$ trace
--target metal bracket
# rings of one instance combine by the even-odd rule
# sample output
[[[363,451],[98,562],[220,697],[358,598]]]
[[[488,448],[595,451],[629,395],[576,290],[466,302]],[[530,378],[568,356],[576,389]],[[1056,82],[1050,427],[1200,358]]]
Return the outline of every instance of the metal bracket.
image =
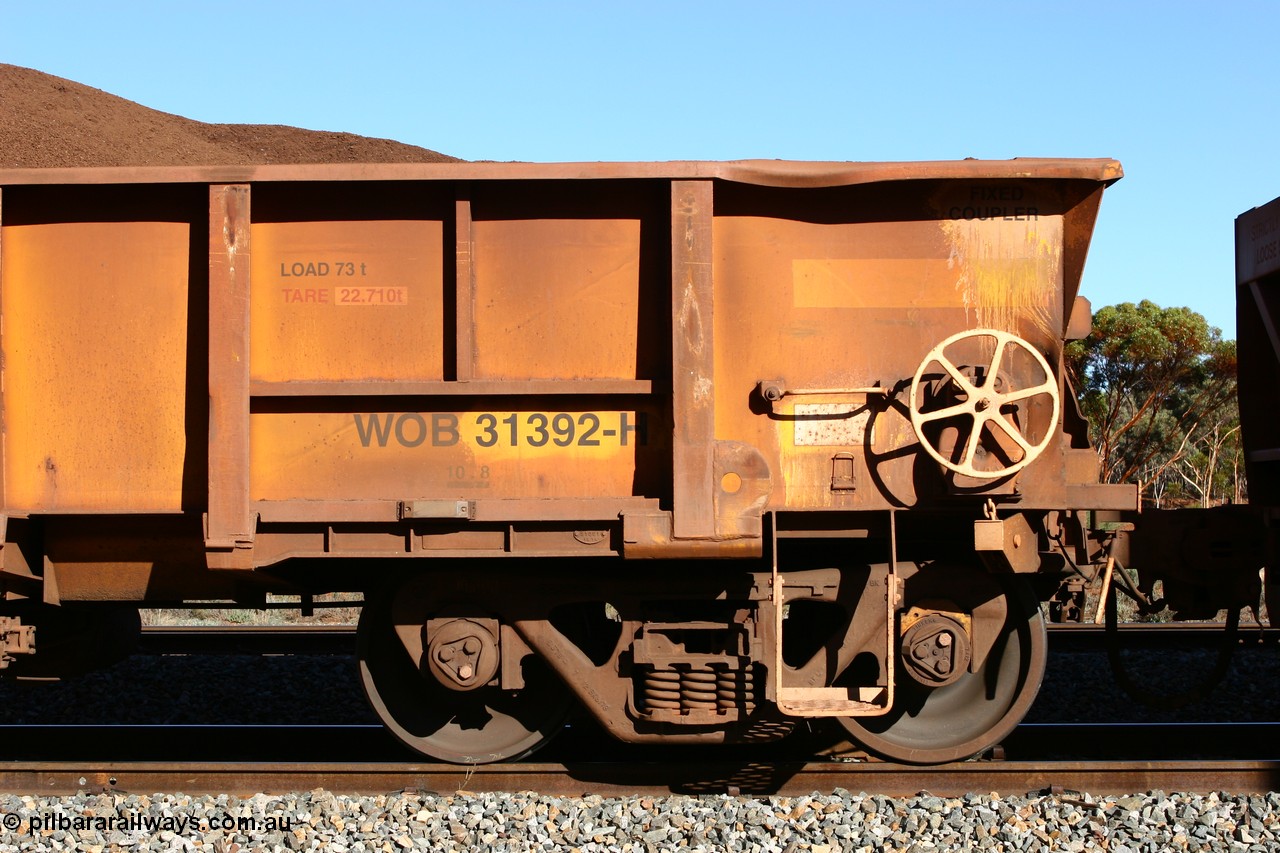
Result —
[[[211,536],[210,525],[210,514],[206,512],[202,516],[206,565],[210,570],[252,570],[254,566],[254,554],[259,517],[257,513],[252,513],[246,521],[247,531],[218,537]]]
[[[1039,570],[1041,561],[1038,546],[1038,536],[1024,515],[1018,513],[1003,519],[992,517],[974,521],[974,549],[991,570],[1000,572],[1033,573]]]
[[[421,518],[442,519],[473,519],[475,514],[475,502],[466,500],[416,500],[399,502],[398,513],[400,519],[417,519]]]
[[[35,626],[22,624],[19,617],[0,617],[0,637],[2,641],[0,648],[0,669],[7,668],[13,659],[12,654],[31,654],[35,652]]]

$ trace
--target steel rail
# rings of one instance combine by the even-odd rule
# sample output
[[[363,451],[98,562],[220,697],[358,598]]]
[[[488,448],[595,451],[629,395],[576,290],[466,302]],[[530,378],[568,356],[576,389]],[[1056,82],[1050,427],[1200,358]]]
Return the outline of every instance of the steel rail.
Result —
[[[323,788],[337,794],[369,795],[409,789],[445,795],[461,791],[532,792],[555,796],[688,795],[798,795],[842,789],[905,797],[925,791],[938,796],[957,796],[972,792],[1020,795],[1082,791],[1099,796],[1154,791],[1264,793],[1280,789],[1280,761],[1039,762],[1033,761],[971,762],[933,767],[880,764],[750,762],[690,765],[587,762],[568,764],[546,763],[497,764],[473,766],[393,763],[264,763],[98,762],[0,762],[0,792],[63,796],[86,792],[229,794],[245,797],[258,793],[277,794]]]
[[[537,791],[548,795],[691,794],[793,795],[839,788],[898,796],[924,791],[947,796],[971,792],[1013,794],[1066,790],[1104,795],[1160,789],[1170,791],[1257,793],[1280,790],[1280,760],[1276,760],[1279,724],[1219,725],[1040,724],[1020,726],[992,757],[940,766],[911,766],[875,761],[863,756],[816,758],[779,749],[782,744],[732,749],[652,749],[600,744],[589,732],[568,732],[538,755],[539,761],[471,766],[419,763],[377,726],[0,726],[0,792],[61,795],[107,790],[137,793],[237,794],[280,793],[323,787],[336,793],[367,794],[409,789],[448,793],[459,791]]]
[[[272,626],[222,625],[179,626],[143,626],[137,652],[143,654],[315,654],[322,655],[355,654],[355,625],[321,625],[297,624]]]

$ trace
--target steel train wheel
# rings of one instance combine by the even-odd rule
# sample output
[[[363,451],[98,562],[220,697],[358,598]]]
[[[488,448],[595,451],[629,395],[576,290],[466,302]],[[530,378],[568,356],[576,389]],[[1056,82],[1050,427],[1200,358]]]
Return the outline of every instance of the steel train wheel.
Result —
[[[413,750],[443,761],[468,765],[518,759],[540,748],[560,731],[572,706],[572,695],[559,679],[535,657],[526,658],[524,668],[526,687],[518,691],[505,691],[491,686],[463,692],[446,689],[427,672],[420,672],[399,640],[391,623],[388,599],[366,602],[358,625],[358,656],[361,681],[369,702],[390,731]]]
[[[839,719],[851,738],[864,748],[889,760],[915,764],[936,764],[966,759],[998,743],[1016,727],[1035,699],[1043,677],[1047,650],[1047,632],[1038,602],[1023,583],[1013,580],[1004,583],[1008,614],[992,650],[976,672],[967,672],[953,683],[932,689],[925,687],[906,674],[902,665],[895,666],[895,704],[887,715],[876,717],[855,717]]]

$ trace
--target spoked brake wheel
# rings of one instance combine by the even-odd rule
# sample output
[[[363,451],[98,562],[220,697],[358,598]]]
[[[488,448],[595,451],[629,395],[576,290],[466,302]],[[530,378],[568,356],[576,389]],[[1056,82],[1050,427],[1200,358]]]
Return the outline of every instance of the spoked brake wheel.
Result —
[[[928,353],[915,372],[910,393],[910,415],[914,430],[923,449],[944,467],[960,475],[987,480],[1008,476],[1027,466],[1045,450],[1054,433],[1060,407],[1058,381],[1043,355],[1026,341],[1010,333],[988,328],[957,333],[941,342]],[[1031,431],[1028,414],[1032,405],[1052,409],[1035,434]],[[946,447],[940,439],[942,427],[956,427],[961,435],[954,449]],[[979,362],[974,356],[990,348],[990,357]],[[933,390],[926,400],[925,390]]]

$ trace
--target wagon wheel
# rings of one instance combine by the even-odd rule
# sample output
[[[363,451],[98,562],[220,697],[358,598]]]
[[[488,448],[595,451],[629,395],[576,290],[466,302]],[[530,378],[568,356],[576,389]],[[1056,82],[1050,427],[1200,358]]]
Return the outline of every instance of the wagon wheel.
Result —
[[[463,692],[447,689],[424,667],[419,669],[398,638],[390,614],[390,597],[368,601],[362,611],[358,628],[358,653],[360,676],[367,698],[383,722],[399,740],[420,753],[451,763],[476,764],[518,759],[536,750],[561,730],[572,706],[572,694],[541,661],[531,656],[524,660],[525,687],[514,692],[491,685]]]
[[[895,699],[888,715],[838,719],[852,739],[867,750],[891,760],[916,764],[938,764],[969,758],[998,743],[1013,730],[1032,705],[1043,678],[1047,652],[1047,633],[1038,603],[1026,584],[1013,580],[1003,581],[1006,615],[993,647],[976,671],[967,671],[945,686],[928,688],[907,674],[901,656],[895,667]],[[956,580],[976,580],[977,570],[960,574]],[[918,585],[910,598],[918,602],[922,597]]]
[[[1009,333],[986,328],[955,334],[934,347],[922,361],[913,378],[910,400],[911,421],[919,442],[929,455],[945,467],[959,474],[979,479],[995,479],[1015,473],[1030,464],[1048,445],[1059,414],[1059,393],[1056,379],[1043,355],[1026,341]],[[947,349],[969,345],[983,337],[995,338],[994,352],[983,374],[967,375],[947,354]],[[960,399],[956,402],[926,411],[921,402],[921,386],[929,382],[927,372],[935,365],[941,367],[946,381],[942,387],[952,389]],[[1052,412],[1043,436],[1033,443],[1024,433],[1027,424],[1018,424],[1019,411],[1036,398],[1051,402]],[[999,388],[1010,383],[1007,365],[1018,351],[1026,352],[1042,375],[1024,388]],[[969,427],[958,459],[947,455],[938,443],[936,431],[926,431],[934,423]],[[998,449],[1008,459],[994,468],[980,468],[975,463],[985,434],[990,445]]]

